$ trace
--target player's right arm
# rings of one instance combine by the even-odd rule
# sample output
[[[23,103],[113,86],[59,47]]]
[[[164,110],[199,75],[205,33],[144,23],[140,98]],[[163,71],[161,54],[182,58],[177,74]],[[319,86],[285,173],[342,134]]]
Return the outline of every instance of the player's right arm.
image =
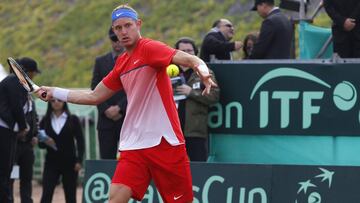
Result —
[[[66,97],[66,101],[72,103],[79,104],[96,105],[106,100],[116,93],[112,90],[105,86],[103,82],[100,82],[95,88],[94,90],[71,90],[58,88],[56,87],[52,87],[42,86],[36,93],[39,98],[45,101],[48,101],[54,98],[63,100],[62,99],[58,97],[60,91],[62,95]],[[44,92],[48,93],[47,94],[46,98],[42,98],[41,95]],[[54,97],[54,91],[58,91],[57,92]]]

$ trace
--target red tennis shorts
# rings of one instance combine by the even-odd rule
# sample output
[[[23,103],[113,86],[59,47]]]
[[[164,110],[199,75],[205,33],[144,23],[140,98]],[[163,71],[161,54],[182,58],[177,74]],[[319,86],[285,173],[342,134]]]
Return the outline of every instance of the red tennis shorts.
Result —
[[[191,202],[193,199],[192,182],[190,168],[190,163],[186,151],[185,145],[172,146],[163,138],[160,144],[154,147],[145,149],[122,151],[114,175],[112,179],[112,183],[117,184],[123,184],[130,187],[132,191],[132,198],[133,198],[139,201],[143,198],[152,178],[164,202],[169,203],[174,202],[178,203]]]

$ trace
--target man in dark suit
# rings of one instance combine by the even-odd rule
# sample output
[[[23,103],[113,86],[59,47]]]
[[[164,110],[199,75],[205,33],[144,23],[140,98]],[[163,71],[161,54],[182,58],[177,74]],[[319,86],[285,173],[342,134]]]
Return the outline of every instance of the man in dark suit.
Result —
[[[293,36],[293,32],[292,25],[289,19],[282,13],[278,7],[274,7],[274,0],[255,0],[255,4],[252,10],[256,10],[258,13],[264,20],[262,23],[258,40],[255,44],[252,52],[249,59],[289,59],[291,55],[290,55]]]
[[[220,19],[215,21],[212,28],[209,33],[207,33],[202,43],[200,57],[204,62],[210,62],[211,59],[224,60],[232,60],[231,53],[233,51],[242,49],[242,42],[238,41],[230,42],[234,35],[234,29],[233,25],[229,20],[225,19]]]
[[[0,202],[4,203],[8,203],[12,202],[12,197],[10,180],[10,176],[15,157],[16,150],[16,142],[17,138],[20,140],[24,140],[30,129],[29,125],[26,121],[26,114],[32,109],[28,99],[30,95],[28,93],[20,84],[18,79],[14,74],[10,74],[0,82]],[[28,58],[23,58],[17,61],[21,64],[25,60],[36,65],[29,67],[22,66],[31,79],[38,71],[35,60]]]
[[[333,38],[334,52],[338,54],[342,58],[360,58],[360,0],[324,0],[324,6],[327,13],[333,22],[332,31]]]
[[[15,156],[15,163],[19,166],[20,192],[21,203],[33,203],[32,194],[33,165],[35,160],[34,147],[38,142],[37,133],[38,135],[38,117],[35,106],[35,103],[30,94],[28,100],[25,106],[25,112],[26,121],[29,126],[29,132],[23,137],[17,139],[17,144]],[[27,57],[25,57],[18,60],[19,64],[27,71],[30,78],[32,79],[36,74],[40,73],[36,61]],[[11,185],[13,191],[14,180],[11,180]]]
[[[99,115],[98,123],[97,127],[98,133],[98,138],[100,146],[100,157],[103,159],[116,159],[119,138],[122,125],[125,114],[127,104],[127,100],[124,91],[116,93],[113,97],[97,106]],[[99,82],[112,70],[115,64],[116,59],[124,50],[115,34],[110,27],[109,33],[109,37],[112,45],[112,51],[104,55],[97,57],[95,61],[95,65],[93,71],[93,76],[91,84],[91,88],[94,89]]]

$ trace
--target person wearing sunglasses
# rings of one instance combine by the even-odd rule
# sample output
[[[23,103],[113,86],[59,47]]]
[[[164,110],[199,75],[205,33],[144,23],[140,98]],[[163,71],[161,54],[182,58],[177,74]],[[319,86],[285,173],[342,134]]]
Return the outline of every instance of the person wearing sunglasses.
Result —
[[[242,47],[242,41],[235,41],[231,42],[231,40],[235,34],[235,30],[233,24],[227,19],[219,19],[214,22],[212,28],[209,33],[207,33],[203,40],[200,53],[200,57],[203,61],[208,62],[212,60],[233,60],[231,52],[240,50]]]
[[[84,152],[84,139],[80,122],[78,117],[70,113],[67,103],[56,99],[51,99],[48,103],[46,114],[40,122],[40,129],[45,131],[46,135],[50,137],[45,143],[39,142],[39,147],[47,149],[43,173],[43,190],[41,199],[41,203],[51,203],[55,188],[61,176],[61,178],[63,185],[66,203],[76,203],[76,187],[79,170],[81,169]],[[50,146],[56,146],[56,148]]]
[[[116,159],[118,148],[118,143],[120,132],[125,115],[127,103],[126,95],[125,95],[124,91],[119,91],[113,96],[109,99],[98,105],[97,104],[98,114],[98,119],[97,126],[100,156],[101,159]],[[124,47],[120,43],[117,37],[113,31],[110,27],[108,34],[112,47],[112,51],[105,54],[96,58],[95,63],[93,70],[93,74],[91,84],[91,89],[94,89],[103,78],[111,71],[115,64],[117,57],[124,52]]]

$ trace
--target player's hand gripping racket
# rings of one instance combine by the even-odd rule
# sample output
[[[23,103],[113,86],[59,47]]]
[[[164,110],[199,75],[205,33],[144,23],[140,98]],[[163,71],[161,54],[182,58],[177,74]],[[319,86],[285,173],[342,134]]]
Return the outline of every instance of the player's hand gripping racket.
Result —
[[[29,92],[31,93],[40,89],[29,77],[22,68],[13,58],[9,57],[7,60],[11,68],[19,80],[20,84]],[[44,92],[40,95],[44,98],[46,98],[47,93],[45,92]]]

